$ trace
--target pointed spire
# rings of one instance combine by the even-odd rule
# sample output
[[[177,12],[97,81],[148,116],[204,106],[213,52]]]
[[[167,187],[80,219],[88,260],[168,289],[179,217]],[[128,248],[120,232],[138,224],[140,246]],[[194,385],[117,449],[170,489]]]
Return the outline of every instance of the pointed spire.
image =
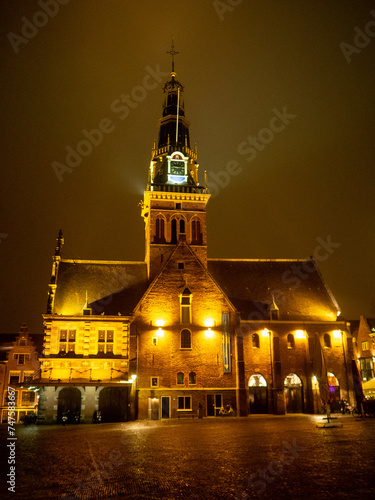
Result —
[[[174,36],[172,37],[172,41],[171,50],[166,52],[172,56],[172,71],[171,73],[172,77],[175,77],[176,75],[174,67],[174,56],[180,52],[175,51],[174,48]]]
[[[59,233],[57,239],[57,243],[55,249],[55,256],[61,257],[61,250],[64,243],[64,240],[62,231],[60,228]]]

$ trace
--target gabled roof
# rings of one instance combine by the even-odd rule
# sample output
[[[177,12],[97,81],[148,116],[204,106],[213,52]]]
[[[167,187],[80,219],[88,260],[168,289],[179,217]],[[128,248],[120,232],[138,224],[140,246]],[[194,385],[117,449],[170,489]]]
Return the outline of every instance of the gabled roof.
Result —
[[[82,315],[82,310],[86,302],[86,293],[87,291],[88,304],[92,309],[93,314],[118,315],[127,316],[131,315],[134,308],[142,296],[148,285],[147,276],[147,268],[145,262],[97,261],[69,260],[62,260],[59,265],[53,313],[65,315]]]
[[[0,361],[4,361],[7,360],[8,353],[15,347],[16,340],[21,335],[20,334],[0,334]],[[32,346],[38,353],[42,353],[43,349],[43,338],[44,338],[43,334],[28,334],[29,339],[32,341]]]
[[[135,310],[138,310],[147,297],[157,285],[162,278],[165,271],[168,267],[171,261],[174,261],[181,251],[183,249],[188,251],[192,259],[204,272],[205,277],[210,281],[222,296],[224,301],[226,302],[231,311],[235,311],[235,308],[226,294],[221,288],[209,271],[197,256],[190,246],[187,242],[181,240],[177,245],[171,254],[161,267],[158,273],[145,291],[145,292],[141,299],[137,305]],[[191,293],[190,290],[189,285],[185,283],[181,288],[182,295]]]
[[[225,259],[208,259],[208,269],[217,282],[240,313],[242,319],[254,320],[269,319],[269,307],[272,303],[272,294],[279,311],[279,320],[325,321],[333,321],[337,319],[337,312],[339,308],[333,296],[326,286],[314,260],[247,260]]]

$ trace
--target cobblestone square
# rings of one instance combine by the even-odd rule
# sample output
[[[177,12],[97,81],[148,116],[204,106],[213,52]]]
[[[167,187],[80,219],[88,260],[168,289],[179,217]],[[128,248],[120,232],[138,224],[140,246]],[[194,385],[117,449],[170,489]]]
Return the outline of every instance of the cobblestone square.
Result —
[[[8,455],[6,446],[7,428],[1,425],[2,447],[2,498],[32,499],[40,500],[48,498],[71,499],[121,498],[138,499],[239,499],[257,498],[310,499],[375,498],[375,419],[361,419],[350,416],[340,417],[343,427],[319,429],[315,425],[323,420],[321,416],[296,415],[292,416],[262,416],[239,418],[144,421],[111,424],[54,426],[17,426],[16,431],[16,494],[7,492],[6,477],[10,467],[5,461]]]

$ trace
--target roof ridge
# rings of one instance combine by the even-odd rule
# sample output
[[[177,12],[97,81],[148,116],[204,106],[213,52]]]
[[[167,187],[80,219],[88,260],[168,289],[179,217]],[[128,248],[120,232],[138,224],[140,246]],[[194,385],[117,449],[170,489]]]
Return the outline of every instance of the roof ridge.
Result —
[[[60,263],[64,263],[83,264],[119,264],[117,265],[124,264],[141,264],[146,265],[146,261],[120,261],[98,260],[92,260],[70,259],[61,259]]]

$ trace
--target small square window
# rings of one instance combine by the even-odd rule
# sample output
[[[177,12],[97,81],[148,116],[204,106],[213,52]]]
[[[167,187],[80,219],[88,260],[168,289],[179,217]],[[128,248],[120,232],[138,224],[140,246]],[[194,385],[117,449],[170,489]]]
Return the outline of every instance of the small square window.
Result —
[[[181,209],[181,203],[176,203],[176,209],[179,209],[177,210]]]
[[[368,341],[364,341],[366,342],[362,342],[362,350],[369,350],[369,345]]]
[[[179,269],[183,270],[184,268],[184,262],[178,262],[178,269]]]
[[[151,387],[158,387],[159,385],[159,377],[151,377]]]

